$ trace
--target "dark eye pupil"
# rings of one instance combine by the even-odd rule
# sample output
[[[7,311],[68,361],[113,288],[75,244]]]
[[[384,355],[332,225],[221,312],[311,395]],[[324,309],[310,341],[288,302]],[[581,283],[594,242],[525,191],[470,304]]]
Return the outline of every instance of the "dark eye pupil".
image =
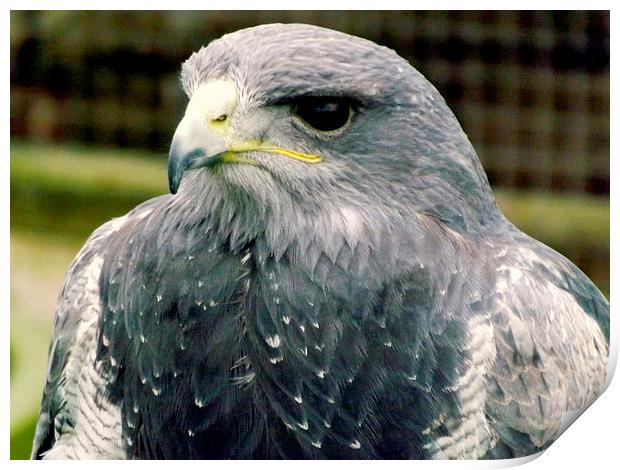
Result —
[[[331,131],[336,130],[342,127],[348,122],[350,113],[350,107],[348,103],[343,100],[332,98],[306,98],[297,102],[294,107],[294,113],[312,127],[321,131]]]

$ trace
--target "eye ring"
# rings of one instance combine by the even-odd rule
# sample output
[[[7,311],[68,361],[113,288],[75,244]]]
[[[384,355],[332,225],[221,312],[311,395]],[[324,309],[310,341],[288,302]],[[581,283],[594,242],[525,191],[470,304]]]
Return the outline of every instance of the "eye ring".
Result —
[[[329,97],[303,97],[294,102],[292,108],[292,115],[306,128],[320,135],[331,136],[338,135],[344,131],[351,122],[354,112],[349,100],[341,98]]]

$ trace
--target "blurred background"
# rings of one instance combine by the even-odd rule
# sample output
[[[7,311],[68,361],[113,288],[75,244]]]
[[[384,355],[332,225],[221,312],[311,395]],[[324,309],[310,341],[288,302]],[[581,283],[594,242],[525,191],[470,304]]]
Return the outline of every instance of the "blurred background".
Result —
[[[194,51],[225,33],[257,24],[276,22],[299,22],[315,24],[362,36],[392,48],[418,68],[442,93],[476,148],[504,213],[520,228],[564,254],[583,269],[607,296],[609,292],[609,12],[583,12],[299,11],[147,12],[12,11],[10,36],[11,72],[11,459],[28,458],[46,369],[47,349],[56,297],[69,263],[91,231],[106,220],[121,215],[145,199],[167,192],[166,165],[168,145],[186,104],[178,82],[179,65]]]

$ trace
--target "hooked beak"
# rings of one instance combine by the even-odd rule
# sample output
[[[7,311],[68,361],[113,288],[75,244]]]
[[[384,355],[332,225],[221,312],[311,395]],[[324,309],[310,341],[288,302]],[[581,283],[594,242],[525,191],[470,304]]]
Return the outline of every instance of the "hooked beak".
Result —
[[[228,148],[224,140],[207,131],[203,122],[196,116],[187,113],[179,124],[173,137],[170,149],[168,163],[168,177],[170,192],[174,195],[177,191],[185,171],[200,167],[213,165],[220,160]]]

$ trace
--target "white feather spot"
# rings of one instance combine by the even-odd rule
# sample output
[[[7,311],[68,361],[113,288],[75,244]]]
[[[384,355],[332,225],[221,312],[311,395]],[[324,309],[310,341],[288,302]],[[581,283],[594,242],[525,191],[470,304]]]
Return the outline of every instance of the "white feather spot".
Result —
[[[361,444],[358,440],[354,440],[348,445],[353,449],[359,449],[361,448]]]
[[[293,397],[296,403],[301,404],[303,401],[303,399],[301,395],[297,395]]]
[[[321,448],[322,444],[320,441],[312,441],[311,443],[314,447],[319,448]]]
[[[157,294],[156,298],[157,302],[161,302],[163,298],[162,295],[158,294]]]
[[[290,316],[285,315],[282,317],[282,321],[286,324],[290,324],[291,318]]]
[[[197,398],[196,398],[194,402],[197,407],[202,408],[206,405],[204,403],[201,399]]]
[[[122,217],[114,218],[109,222],[110,226],[110,230],[109,232],[110,234],[115,232],[119,230],[125,223],[127,219],[127,215]]]
[[[280,346],[281,342],[279,335],[273,335],[275,336],[270,336],[265,338],[266,343],[271,347],[273,348],[277,348]]]
[[[270,362],[273,364],[276,364],[283,361],[283,357],[281,356],[276,356],[278,357],[274,357],[270,358]]]
[[[298,427],[303,430],[307,430],[309,429],[309,425],[307,421],[303,421],[303,422],[297,424]]]

